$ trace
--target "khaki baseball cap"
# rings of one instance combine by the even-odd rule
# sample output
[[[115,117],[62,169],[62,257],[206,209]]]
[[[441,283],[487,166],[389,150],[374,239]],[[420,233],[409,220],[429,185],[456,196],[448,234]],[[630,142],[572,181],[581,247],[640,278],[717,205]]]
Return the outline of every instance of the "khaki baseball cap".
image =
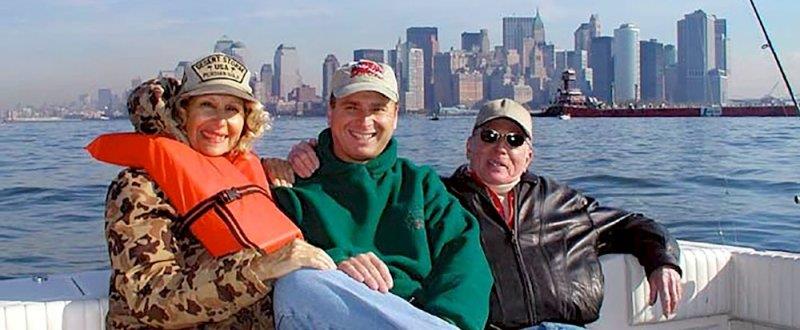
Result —
[[[504,98],[488,101],[482,106],[476,118],[474,128],[477,128],[495,119],[501,118],[505,118],[512,121],[522,128],[526,135],[530,138],[532,137],[532,119],[529,111],[519,103],[511,99]]]
[[[335,70],[331,82],[331,88],[333,96],[337,98],[341,98],[356,92],[365,91],[372,91],[380,93],[396,103],[399,99],[398,86],[394,72],[391,67],[383,63],[378,63],[368,60],[361,60],[348,63]]]
[[[194,62],[185,69],[180,91],[178,93],[179,98],[183,99],[187,97],[211,94],[224,94],[238,97],[248,101],[259,102],[254,96],[252,89],[249,84],[251,77],[251,72],[240,62],[234,58],[226,54],[220,53],[213,53]]]

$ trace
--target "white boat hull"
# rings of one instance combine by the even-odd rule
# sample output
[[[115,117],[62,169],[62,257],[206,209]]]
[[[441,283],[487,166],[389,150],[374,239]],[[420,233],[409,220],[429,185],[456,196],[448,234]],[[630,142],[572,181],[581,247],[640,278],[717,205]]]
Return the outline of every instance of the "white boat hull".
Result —
[[[605,280],[605,297],[599,321],[588,325],[589,329],[771,329],[800,329],[800,254],[766,251],[702,243],[681,241],[684,295],[676,315],[668,318],[661,314],[660,301],[654,306],[648,306],[649,286],[636,259],[628,255],[610,255],[601,257]],[[107,311],[109,271],[92,271],[83,273],[55,275],[40,283],[28,278],[0,281],[0,330],[35,329],[105,329],[104,319]]]

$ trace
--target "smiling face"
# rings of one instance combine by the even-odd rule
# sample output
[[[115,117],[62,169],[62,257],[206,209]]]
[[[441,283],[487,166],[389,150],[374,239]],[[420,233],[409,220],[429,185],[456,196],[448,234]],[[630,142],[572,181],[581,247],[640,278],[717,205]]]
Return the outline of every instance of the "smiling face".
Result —
[[[243,100],[234,96],[219,94],[193,96],[188,100],[184,112],[187,137],[192,148],[207,156],[221,156],[231,151],[237,144],[241,136],[245,121],[245,106]]]
[[[530,164],[533,158],[533,151],[530,140],[513,149],[506,140],[506,136],[510,133],[524,135],[524,131],[513,122],[507,119],[500,118],[491,121],[476,129],[473,134],[467,141],[467,156],[470,167],[483,182],[489,186],[509,184],[519,180]],[[500,133],[501,137],[498,141],[491,143],[481,141],[480,132],[488,129]]]
[[[397,105],[382,94],[370,91],[360,91],[335,100],[328,112],[328,122],[332,133],[334,154],[343,161],[354,163],[362,163],[377,157],[385,148],[390,141],[397,124]]]

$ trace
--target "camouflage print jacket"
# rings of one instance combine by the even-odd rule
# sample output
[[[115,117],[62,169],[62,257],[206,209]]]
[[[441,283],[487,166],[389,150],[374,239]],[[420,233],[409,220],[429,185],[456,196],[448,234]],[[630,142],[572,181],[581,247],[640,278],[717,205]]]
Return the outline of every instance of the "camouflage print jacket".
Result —
[[[143,170],[129,168],[122,171],[109,187],[106,204],[105,227],[112,270],[110,283],[109,306],[106,322],[109,329],[176,328],[229,329],[261,329],[274,327],[272,305],[270,297],[271,281],[261,279],[255,270],[261,256],[255,251],[247,250],[220,258],[213,258],[193,236],[178,234],[179,216],[164,193]],[[177,84],[173,81],[148,81],[132,93],[128,106],[136,131],[161,131],[164,104],[162,95]]]

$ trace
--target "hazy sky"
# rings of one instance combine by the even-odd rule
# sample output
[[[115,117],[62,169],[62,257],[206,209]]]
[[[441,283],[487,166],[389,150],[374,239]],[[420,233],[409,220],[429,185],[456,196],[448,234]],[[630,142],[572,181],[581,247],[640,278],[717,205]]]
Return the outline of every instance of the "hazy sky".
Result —
[[[0,13],[0,39],[3,45],[0,55],[0,109],[22,103],[37,105],[46,102],[73,101],[82,93],[89,93],[94,99],[98,88],[109,87],[118,93],[129,87],[132,77],[151,78],[161,69],[172,70],[179,60],[196,59],[210,52],[215,41],[224,34],[247,45],[248,53],[247,64],[256,72],[263,63],[272,63],[275,48],[281,43],[298,47],[304,81],[319,88],[322,62],[326,54],[333,53],[343,62],[352,59],[352,50],[358,48],[391,48],[410,26],[438,26],[440,49],[459,48],[461,32],[489,28],[491,45],[501,45],[502,16],[532,16],[539,7],[546,29],[547,39],[561,49],[573,48],[573,31],[593,13],[599,14],[603,35],[610,35],[621,23],[633,23],[641,27],[640,39],[655,38],[666,43],[676,44],[676,21],[698,8],[727,20],[730,42],[730,66],[729,93],[732,98],[765,96],[778,81],[779,75],[768,51],[760,48],[763,38],[747,0],[540,0],[483,0],[473,1],[455,0],[359,1],[355,0],[231,1],[166,1],[32,0],[24,1],[4,0]],[[800,0],[756,0],[769,31],[796,90],[800,88],[800,43],[795,33],[799,30]],[[773,95],[787,95],[781,84]]]

